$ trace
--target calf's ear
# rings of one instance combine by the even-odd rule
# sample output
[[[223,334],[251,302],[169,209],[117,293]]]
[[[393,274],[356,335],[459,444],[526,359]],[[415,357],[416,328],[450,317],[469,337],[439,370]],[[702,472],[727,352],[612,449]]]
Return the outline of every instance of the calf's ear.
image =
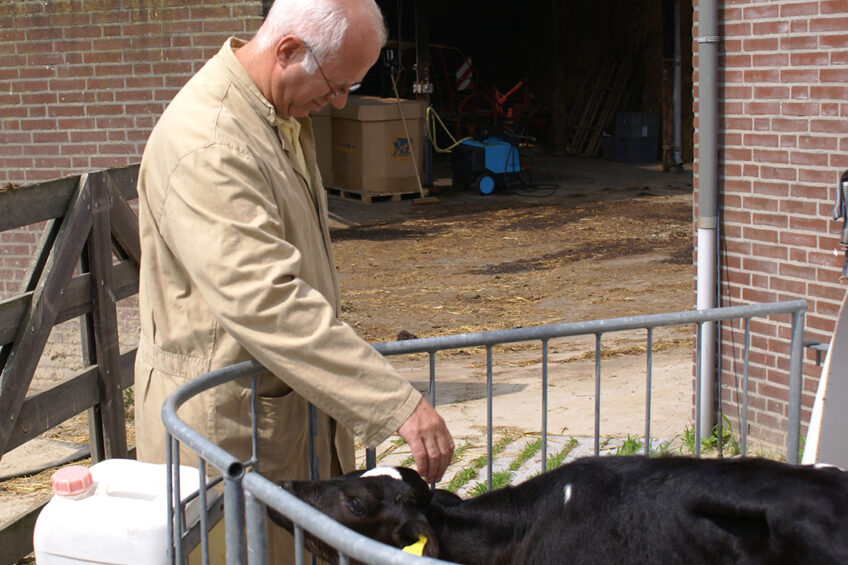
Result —
[[[439,551],[439,547],[435,532],[431,527],[429,523],[423,516],[419,516],[405,520],[394,529],[392,543],[394,546],[402,548],[417,543],[421,537],[426,539],[423,549],[422,556],[433,557],[438,557]]]

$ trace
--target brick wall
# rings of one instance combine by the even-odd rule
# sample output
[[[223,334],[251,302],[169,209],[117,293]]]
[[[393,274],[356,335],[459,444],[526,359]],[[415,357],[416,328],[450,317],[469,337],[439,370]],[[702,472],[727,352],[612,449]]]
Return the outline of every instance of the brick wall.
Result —
[[[264,3],[259,0],[199,0],[186,2],[175,0],[0,0],[0,186],[30,184],[83,172],[138,163],[151,128],[174,94],[208,58],[212,57],[229,35],[251,36],[261,23]],[[0,299],[7,298],[18,291],[39,238],[39,226],[33,226],[0,234]]]
[[[205,61],[215,54],[228,36],[250,37],[261,23],[264,2],[260,0],[0,0],[0,189],[9,185],[26,185],[83,172],[138,163],[152,125],[178,90]],[[0,233],[0,301],[18,294],[40,240],[42,226],[29,226]],[[35,376],[53,380],[81,367],[78,321],[70,321],[55,328]],[[133,346],[138,338],[137,302],[133,296],[119,303],[119,326],[122,350]]]
[[[89,170],[120,166],[138,162],[151,127],[175,93],[200,66],[218,50],[228,35],[251,36],[262,20],[261,0],[53,0],[1,0],[0,9],[0,185],[32,183]]]
[[[835,256],[841,224],[831,219],[835,184],[848,162],[848,0],[787,1],[719,0],[719,34],[722,38],[719,63],[719,177],[721,228],[721,305],[732,305],[801,298],[808,302],[805,338],[829,342],[846,285],[839,280],[843,256]],[[752,339],[749,429],[752,435],[770,445],[786,445],[782,430],[786,428],[788,380],[789,319],[752,323]],[[738,430],[738,402],[741,397],[741,347],[745,340],[738,323],[722,332],[723,409]],[[803,423],[807,423],[820,373],[809,350],[804,365]],[[694,47],[696,119],[698,115],[697,41]],[[697,1],[693,37],[698,38],[698,5]]]

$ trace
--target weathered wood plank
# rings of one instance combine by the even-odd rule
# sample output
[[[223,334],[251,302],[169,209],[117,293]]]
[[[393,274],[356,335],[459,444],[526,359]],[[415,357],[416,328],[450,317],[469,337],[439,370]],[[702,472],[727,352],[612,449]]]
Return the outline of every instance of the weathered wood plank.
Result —
[[[90,211],[91,199],[88,175],[82,175],[80,185],[68,214],[64,216],[58,237],[48,265],[33,295],[33,301],[18,330],[8,361],[0,374],[0,420],[4,425],[0,427],[0,453],[5,453],[9,435],[18,417],[21,405],[29,388],[33,374],[56,319],[61,291],[69,282],[92,223]]]
[[[50,499],[48,499],[33,507],[24,514],[0,528],[0,563],[9,564],[14,564],[33,552],[33,533],[36,520],[41,511]]]
[[[80,176],[70,176],[12,190],[0,191],[0,210],[13,212],[0,214],[0,231],[12,229],[62,217],[68,209],[71,200],[79,184]],[[124,200],[133,200],[137,198],[136,184],[139,166],[136,164],[126,167],[108,170]]]
[[[74,276],[61,293],[63,297],[56,316],[56,324],[62,323],[84,314],[92,311],[92,304],[91,299],[92,293],[90,273]],[[0,303],[0,345],[5,345],[13,342],[23,317],[32,298],[33,293],[29,292]],[[117,300],[121,300],[134,295],[138,292],[138,265],[132,261],[123,261],[113,265],[113,291]]]
[[[49,220],[43,231],[40,239],[38,255],[32,263],[28,272],[25,278],[27,282],[23,290],[25,293],[34,290],[38,282],[49,259],[49,256],[57,238],[61,224],[56,219]]]
[[[67,211],[71,200],[79,183],[79,175],[55,180],[17,189],[0,192],[0,210],[4,210],[4,214],[0,215],[0,232],[56,218],[61,218]]]
[[[75,375],[51,388],[32,395],[24,401],[18,420],[12,431],[6,451],[13,449],[82,412],[100,403],[101,399],[97,383],[99,378],[97,366],[92,366],[79,371]],[[133,369],[137,349],[131,349],[120,356],[121,378],[120,385],[123,390],[133,385]]]
[[[114,181],[109,177],[106,182],[112,199],[111,220],[111,229],[113,237],[120,246],[126,253],[128,257],[139,263],[141,254],[138,219],[126,201],[122,198]]]
[[[126,167],[114,168],[107,171],[114,182],[123,200],[133,200],[137,198],[137,181],[139,169],[139,164],[134,164]]]
[[[94,283],[94,309],[92,315],[96,357],[100,377],[99,384],[101,390],[100,415],[102,422],[103,453],[106,458],[125,457],[127,453],[125,419],[120,381],[119,347],[116,302],[112,287],[112,243],[110,227],[110,213],[114,199],[108,187],[108,172],[92,174],[90,180],[93,202],[93,223],[88,245],[89,261]]]
[[[88,409],[87,414],[88,434],[91,458],[93,463],[97,463],[106,459],[103,438],[103,426],[100,405],[98,404]],[[79,323],[83,363],[84,367],[92,366],[97,364],[97,358],[94,328],[94,315],[90,312],[82,316]],[[80,259],[81,270],[86,273],[91,273],[88,242]],[[96,292],[92,288],[91,295]],[[94,386],[100,386],[96,382]]]

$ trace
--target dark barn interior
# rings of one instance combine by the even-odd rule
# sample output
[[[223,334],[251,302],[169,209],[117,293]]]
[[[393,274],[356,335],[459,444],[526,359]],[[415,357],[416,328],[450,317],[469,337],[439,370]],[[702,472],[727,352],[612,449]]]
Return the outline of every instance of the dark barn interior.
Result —
[[[671,159],[674,91],[675,30],[679,36],[678,57],[680,72],[680,158],[683,163],[692,163],[693,120],[692,79],[692,0],[672,0],[568,2],[559,1],[518,3],[501,0],[451,2],[438,0],[379,0],[389,31],[389,41],[382,60],[368,76],[362,94],[393,95],[389,70],[396,72],[401,97],[412,97],[415,82],[434,84],[428,100],[455,135],[479,135],[495,128],[509,128],[515,133],[529,137],[554,153],[593,157],[600,156],[602,132],[611,132],[618,112],[647,112],[657,115],[657,157],[667,168],[675,166]],[[456,74],[465,57],[471,57],[473,78],[470,89],[458,92]]]

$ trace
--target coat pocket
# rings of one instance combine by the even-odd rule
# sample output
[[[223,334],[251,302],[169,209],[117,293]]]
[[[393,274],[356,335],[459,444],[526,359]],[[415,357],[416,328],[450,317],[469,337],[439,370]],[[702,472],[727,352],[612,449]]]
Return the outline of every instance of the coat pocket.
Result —
[[[265,477],[275,482],[292,479],[309,479],[308,442],[308,412],[306,400],[294,392],[290,392],[282,396],[257,396],[258,465],[257,469]]]

